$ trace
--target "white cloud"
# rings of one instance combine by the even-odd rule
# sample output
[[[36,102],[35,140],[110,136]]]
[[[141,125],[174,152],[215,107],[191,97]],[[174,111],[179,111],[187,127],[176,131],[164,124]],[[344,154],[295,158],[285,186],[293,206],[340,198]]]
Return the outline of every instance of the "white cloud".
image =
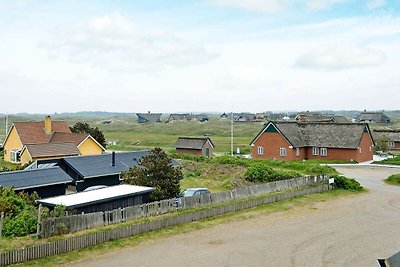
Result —
[[[306,5],[307,9],[309,9],[315,11],[320,10],[327,9],[334,5],[343,3],[348,1],[350,0],[307,0]]]
[[[296,62],[296,66],[315,69],[335,70],[339,70],[343,69],[376,66],[381,64],[385,61],[386,57],[382,51],[361,46],[346,46],[342,47],[321,47],[307,53],[298,58]]]
[[[288,6],[291,2],[290,0],[210,0],[210,3],[211,2],[218,5],[239,8],[244,9],[250,11],[262,13],[274,13],[280,11]]]
[[[367,8],[371,10],[376,9],[383,7],[387,4],[386,0],[371,0],[367,2]]]
[[[60,30],[53,40],[47,40],[42,43],[42,47],[49,49],[51,57],[66,57],[73,62],[84,63],[88,63],[94,66],[99,66],[119,71],[141,71],[161,69],[167,66],[175,65],[188,65],[207,62],[215,56],[211,53],[201,44],[184,40],[175,33],[162,29],[142,30],[138,28],[129,20],[119,14],[113,14],[94,18],[87,22],[79,24],[64,30]]]

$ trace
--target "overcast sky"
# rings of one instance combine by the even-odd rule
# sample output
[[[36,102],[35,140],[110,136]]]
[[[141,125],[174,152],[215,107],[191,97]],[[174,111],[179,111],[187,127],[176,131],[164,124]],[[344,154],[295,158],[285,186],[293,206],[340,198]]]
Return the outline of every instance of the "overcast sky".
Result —
[[[207,0],[191,1],[187,0],[109,1],[92,1],[0,0],[0,113],[44,113],[86,111],[138,112],[156,112],[263,111],[349,109],[387,110],[399,108],[400,82],[400,0]]]

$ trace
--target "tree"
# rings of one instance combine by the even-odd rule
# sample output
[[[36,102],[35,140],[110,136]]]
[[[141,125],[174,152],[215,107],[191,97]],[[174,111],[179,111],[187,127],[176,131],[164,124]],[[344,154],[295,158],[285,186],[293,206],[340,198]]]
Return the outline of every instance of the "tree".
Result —
[[[375,147],[375,151],[381,151],[386,152],[388,150],[388,146],[389,138],[387,135],[380,135],[382,136],[375,137],[375,142],[376,146]]]
[[[174,167],[171,162],[171,158],[160,148],[157,147],[151,150],[150,154],[141,158],[137,166],[132,167],[126,172],[122,176],[127,184],[155,187],[155,189],[150,196],[150,201],[155,201],[172,198],[176,197],[180,192],[180,181],[183,177],[182,171],[180,167]]]
[[[90,127],[89,124],[80,122],[78,122],[72,127],[70,127],[70,130],[75,133],[87,133],[91,135],[95,140],[105,148],[106,148],[106,141],[103,133],[102,132],[98,127],[94,128]]]

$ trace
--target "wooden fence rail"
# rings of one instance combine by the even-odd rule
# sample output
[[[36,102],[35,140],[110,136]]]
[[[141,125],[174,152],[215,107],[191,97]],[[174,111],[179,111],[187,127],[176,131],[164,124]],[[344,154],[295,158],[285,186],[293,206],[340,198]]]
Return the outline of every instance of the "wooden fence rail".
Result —
[[[272,192],[293,190],[316,184],[321,182],[327,180],[327,176],[322,175],[320,176],[307,176],[244,187],[238,188],[233,190],[205,195],[182,198],[179,206],[176,205],[176,199],[169,199],[110,211],[73,215],[56,218],[47,218],[42,220],[40,226],[40,237],[48,237],[61,234],[72,233],[101,226],[119,223],[135,219],[155,216],[168,213],[174,212],[178,210],[187,210],[228,202],[237,199],[242,199],[267,194]]]
[[[229,213],[243,210],[270,203],[293,198],[298,196],[326,191],[330,188],[326,184],[290,192],[286,192],[253,199],[249,199],[204,210],[183,214],[176,214],[167,218],[161,218],[146,222],[116,228],[87,234],[37,245],[3,253],[0,254],[0,266],[5,266],[42,258],[85,248],[106,242],[118,239],[125,238],[160,229],[165,227],[169,227],[192,222]]]

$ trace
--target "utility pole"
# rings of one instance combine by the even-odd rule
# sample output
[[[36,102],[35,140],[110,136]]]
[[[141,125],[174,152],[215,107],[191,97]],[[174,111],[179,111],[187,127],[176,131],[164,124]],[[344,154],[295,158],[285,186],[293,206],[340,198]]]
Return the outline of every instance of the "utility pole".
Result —
[[[8,132],[8,116],[6,113],[5,118],[5,136],[7,136]]]
[[[233,110],[231,113],[231,154],[232,158],[234,154],[233,148],[234,150],[233,145],[234,132],[233,121]]]

